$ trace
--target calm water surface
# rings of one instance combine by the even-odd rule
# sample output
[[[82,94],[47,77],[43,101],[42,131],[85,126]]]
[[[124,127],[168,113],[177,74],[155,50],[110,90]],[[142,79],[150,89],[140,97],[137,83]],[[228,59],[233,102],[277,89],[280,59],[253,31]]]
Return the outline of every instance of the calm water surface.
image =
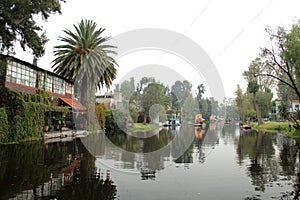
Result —
[[[129,199],[252,199],[298,199],[300,183],[299,152],[299,147],[294,140],[281,134],[269,133],[259,133],[255,131],[243,132],[235,125],[222,127],[217,124],[210,124],[205,131],[196,129],[192,126],[179,127],[175,129],[163,129],[150,133],[138,133],[129,135],[109,133],[108,139],[103,135],[92,136],[82,140],[78,139],[66,142],[38,142],[15,145],[0,145],[0,199]],[[180,150],[184,149],[183,156]]]

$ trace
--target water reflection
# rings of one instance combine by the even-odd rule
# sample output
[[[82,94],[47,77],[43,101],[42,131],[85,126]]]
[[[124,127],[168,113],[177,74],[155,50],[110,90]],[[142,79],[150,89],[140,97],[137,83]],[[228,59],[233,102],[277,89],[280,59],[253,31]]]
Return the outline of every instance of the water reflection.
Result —
[[[95,165],[95,160],[86,150],[79,140],[74,140],[73,142],[63,143],[42,144],[37,142],[33,143],[27,143],[16,145],[4,145],[0,146],[0,199],[38,199],[46,197],[48,198],[69,199],[99,199],[100,196],[104,199],[112,199],[116,194],[116,187],[110,178],[110,172],[105,175],[102,173],[95,174],[96,170]]]
[[[164,128],[160,129],[158,133],[154,134],[148,132],[143,134],[150,134],[150,137],[145,136],[141,138],[119,133],[109,133],[104,136],[100,134],[101,135],[92,136],[84,142],[90,146],[98,161],[103,165],[111,169],[119,170],[125,172],[140,174],[142,180],[148,179],[146,178],[150,176],[152,180],[155,179],[155,173],[166,169],[171,165],[175,163],[179,167],[181,163],[184,168],[189,168],[189,165],[195,162],[200,163],[205,163],[205,158],[214,148],[218,144],[219,138],[218,134],[221,130],[218,124],[211,124],[205,128],[190,126]],[[100,148],[94,144],[95,140],[102,144],[102,148]],[[184,148],[184,152],[180,154],[178,152]],[[110,140],[106,141],[106,136]],[[198,157],[195,159],[195,154]]]
[[[294,140],[282,134],[264,133],[253,131],[242,132],[235,124],[223,126],[217,123],[212,123],[203,128],[191,126],[184,126],[173,129],[161,129],[154,133],[136,133],[144,136],[110,133],[93,135],[88,139],[46,144],[42,143],[28,143],[17,145],[6,145],[0,146],[0,199],[124,199],[226,199],[299,199],[300,185],[299,146]],[[94,151],[88,152],[85,144],[92,146]],[[182,154],[177,153],[184,149]],[[178,186],[182,189],[177,191]]]
[[[238,161],[240,165],[246,162],[249,177],[251,178],[252,184],[255,188],[256,191],[260,191],[264,192],[267,188],[276,186],[283,187],[289,186],[295,175],[295,170],[297,169],[298,155],[298,146],[294,140],[281,134],[268,133],[264,133],[255,131],[246,131],[239,137],[239,141],[237,149]],[[283,196],[292,195],[294,192],[287,191]],[[294,185],[298,185],[297,183]]]

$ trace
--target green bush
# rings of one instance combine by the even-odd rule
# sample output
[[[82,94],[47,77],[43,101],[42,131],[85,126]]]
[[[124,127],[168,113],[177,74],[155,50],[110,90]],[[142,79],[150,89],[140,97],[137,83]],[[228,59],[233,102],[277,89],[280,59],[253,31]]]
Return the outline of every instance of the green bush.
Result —
[[[9,129],[7,116],[6,111],[4,107],[0,108],[0,142],[7,142],[8,140],[8,136],[7,138],[8,131]]]
[[[110,110],[106,110],[106,114],[105,131],[108,132],[118,132],[122,130],[126,130],[127,129],[127,125],[126,114],[121,111],[117,109],[113,110],[109,109]]]
[[[47,92],[41,91],[37,91],[37,94],[22,93],[17,91],[10,90],[6,88],[0,87],[1,98],[0,101],[0,107],[3,107],[2,110],[6,110],[0,113],[0,127],[1,125],[0,141],[5,142],[17,142],[27,140],[35,139],[39,139],[41,134],[43,130],[43,126],[45,123],[45,113],[53,113],[57,112],[64,113],[68,112],[67,108],[55,106],[51,106],[51,94]],[[7,124],[6,128],[3,128],[2,123]]]
[[[96,116],[98,121],[100,125],[102,130],[105,128],[106,118],[106,111],[105,113],[106,108],[105,108],[104,104],[96,104],[95,107]]]

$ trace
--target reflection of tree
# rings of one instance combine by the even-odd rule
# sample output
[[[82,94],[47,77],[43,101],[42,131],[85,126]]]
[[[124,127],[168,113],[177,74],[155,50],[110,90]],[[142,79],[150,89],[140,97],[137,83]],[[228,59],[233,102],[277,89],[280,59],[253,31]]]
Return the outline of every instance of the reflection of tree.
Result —
[[[196,138],[195,139],[194,144],[195,142],[195,147],[196,147],[198,152],[197,153],[199,154],[198,157],[200,163],[204,163],[205,161],[206,154],[205,153],[202,148],[204,137],[200,138],[202,139]]]
[[[265,190],[265,184],[278,180],[278,164],[273,158],[275,151],[273,145],[272,138],[270,134],[264,134],[260,132],[253,131],[248,133],[241,135],[238,147],[239,157],[241,160],[243,156],[248,156],[250,160],[250,165],[248,166],[249,174],[252,180],[252,185],[256,186],[256,190],[263,191]]]
[[[290,180],[294,170],[295,164],[295,155],[286,148],[292,148],[289,146],[283,145],[283,149],[281,149],[280,154],[280,159],[279,163],[276,159],[274,147],[276,143],[276,139],[277,135],[272,133],[264,133],[253,131],[250,132],[245,132],[240,136],[237,151],[239,161],[240,165],[245,159],[249,158],[250,162],[248,169],[249,175],[252,180],[252,184],[257,188],[254,189],[261,191],[265,191],[265,185],[279,180],[281,175],[289,175],[284,178]],[[285,140],[286,138],[282,136],[281,140]],[[290,167],[294,169],[286,169]],[[285,143],[281,141],[282,145]]]
[[[81,159],[79,167],[75,167],[73,170],[73,176],[72,183],[65,186],[63,190],[57,194],[57,199],[99,199],[109,199],[107,200],[115,199],[116,195],[116,186],[110,178],[110,172],[106,172],[106,178],[103,177],[105,173],[101,172],[97,172],[95,165],[95,158],[87,151],[82,143],[78,141],[75,147],[77,147],[79,152],[83,152],[85,156]]]
[[[66,158],[68,154],[68,146],[61,146],[59,143],[55,144],[51,144],[47,145],[47,150],[39,143],[23,143],[25,144],[11,145],[0,146],[1,163],[0,166],[0,194],[5,196],[13,194],[18,193],[29,187],[33,187],[33,191],[38,185],[47,181],[48,181],[51,172],[58,169],[61,165],[68,164]]]
[[[13,145],[0,146],[0,154],[1,158],[0,167],[0,199],[6,199],[12,196],[19,195],[18,199],[31,198],[37,199],[46,198],[50,195],[55,197],[58,193],[59,199],[76,199],[73,194],[77,195],[79,199],[92,199],[95,197],[102,199],[113,199],[116,190],[110,179],[101,181],[100,179],[94,176],[95,166],[94,157],[89,154],[79,139],[72,142],[44,144],[44,146],[38,142],[34,143],[28,143]],[[61,189],[64,187],[62,192],[56,191]],[[60,181],[64,180],[65,184]]]
[[[185,151],[183,155],[182,155],[173,162],[177,163],[193,163],[193,154],[194,144],[191,144],[189,148]]]
[[[163,151],[157,152],[159,150],[166,147],[174,138],[175,134],[170,131],[166,129],[161,129],[158,134],[146,133],[144,134],[154,135],[150,137],[139,138],[124,134],[120,133],[116,134],[111,134],[107,135],[110,141],[115,145],[126,151],[123,151],[112,147],[112,148],[106,149],[106,157],[110,157],[109,153],[110,154],[121,154],[118,161],[122,161],[126,166],[122,167],[129,168],[135,168],[135,162],[138,169],[142,168],[154,170],[158,170],[163,169],[164,165],[164,161],[163,157],[168,157],[171,149],[167,148]],[[141,156],[136,157],[133,153],[128,153],[127,151],[140,154]]]
[[[206,127],[205,133],[205,137],[203,143],[202,147],[203,146],[207,146],[205,147],[213,148],[217,143],[218,145],[219,140],[219,136],[218,132],[220,128],[217,126],[214,128],[211,127],[211,125],[208,125],[210,126]]]
[[[236,128],[240,129],[239,128],[239,126],[233,125],[225,125],[222,130],[222,135],[221,133],[222,140],[223,140],[225,144],[232,143],[237,143],[238,138],[236,138],[235,131],[236,133]]]
[[[172,150],[171,152],[172,156],[175,160],[181,156],[190,148],[191,148],[191,144],[193,143],[195,136],[194,130],[194,126],[182,126],[181,128],[180,126],[180,130],[179,134],[176,134],[176,138],[175,139],[172,143]]]
[[[153,134],[150,132],[146,132],[143,134],[154,135],[150,137],[139,138],[128,135],[124,133],[112,134],[107,135],[110,141],[117,146],[129,152],[144,153],[152,152],[160,149],[170,143],[175,136],[175,135],[171,133],[165,129],[161,129],[158,134]]]
[[[279,135],[278,140],[278,145],[281,146],[280,157],[280,162],[279,162],[282,167],[283,171],[282,174],[286,176],[290,179],[295,175],[295,170],[296,172],[296,176],[294,186],[294,193],[290,193],[289,195],[295,197],[292,199],[299,199],[300,191],[300,169],[298,164],[297,166],[297,156],[299,156],[298,149],[299,151],[299,147],[293,139],[288,137],[283,137],[283,135]]]
[[[80,200],[85,199],[93,200],[94,199],[96,200],[101,199],[112,200],[116,198],[117,191],[113,181],[110,178],[108,173],[106,178],[102,177],[102,174],[99,173],[94,176],[86,177],[85,177],[81,175],[82,170],[81,168],[80,172],[77,172],[76,181],[72,184],[66,186],[63,191],[59,192],[57,195],[57,199],[76,199]]]
[[[280,157],[280,161],[279,163],[283,170],[282,171],[283,175],[288,176],[289,178],[295,174],[295,169],[297,162],[297,152],[299,147],[298,147],[293,139],[288,137],[281,137],[277,136],[278,139],[277,144],[281,146]]]
[[[174,137],[174,134],[171,133],[162,129],[159,134],[159,137],[158,137],[155,135],[151,137],[143,139],[143,153],[146,153],[155,151],[162,148],[168,144]]]
[[[296,177],[294,185],[294,191],[295,191],[294,195],[294,199],[299,199],[300,195],[300,165],[298,165],[297,170]]]

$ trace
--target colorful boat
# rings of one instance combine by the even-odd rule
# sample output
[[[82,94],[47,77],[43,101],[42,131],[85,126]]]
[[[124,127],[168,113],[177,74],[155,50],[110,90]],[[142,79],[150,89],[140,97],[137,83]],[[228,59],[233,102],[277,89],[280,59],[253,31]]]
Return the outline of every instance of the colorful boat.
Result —
[[[206,125],[206,122],[204,118],[203,119],[202,114],[197,114],[195,117],[194,126],[203,127],[207,126]]]
[[[172,118],[169,118],[164,125],[165,127],[172,126],[180,126],[181,125],[180,122],[180,118],[174,118],[176,117]]]

